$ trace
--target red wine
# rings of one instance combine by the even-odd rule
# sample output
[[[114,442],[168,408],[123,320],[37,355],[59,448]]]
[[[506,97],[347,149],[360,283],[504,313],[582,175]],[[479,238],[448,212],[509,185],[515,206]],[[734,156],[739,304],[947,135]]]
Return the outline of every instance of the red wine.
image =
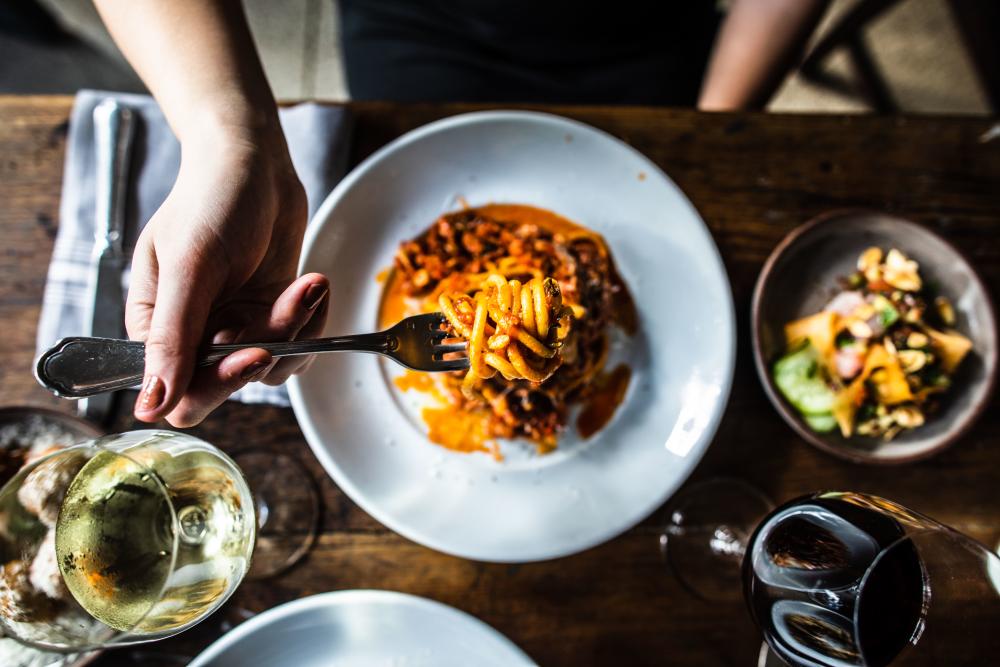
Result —
[[[771,648],[786,662],[797,667],[824,667],[847,665],[882,667],[889,664],[910,641],[921,622],[924,607],[925,585],[923,569],[917,550],[908,542],[902,542],[879,558],[884,550],[904,535],[903,527],[893,514],[894,506],[874,507],[871,498],[850,494],[821,494],[795,500],[775,510],[762,522],[751,539],[744,562],[744,586],[750,609]]]

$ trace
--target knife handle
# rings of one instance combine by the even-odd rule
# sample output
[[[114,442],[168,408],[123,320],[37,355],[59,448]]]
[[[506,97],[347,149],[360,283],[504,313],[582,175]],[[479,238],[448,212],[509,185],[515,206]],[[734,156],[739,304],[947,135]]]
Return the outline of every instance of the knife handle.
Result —
[[[125,220],[125,209],[131,148],[134,133],[132,109],[113,99],[106,99],[96,106],[93,113],[95,133],[96,152],[95,247],[95,257],[110,249],[117,256],[124,255],[123,243]]]
[[[124,245],[126,200],[131,147],[134,135],[134,111],[111,97],[100,102],[93,110],[95,149],[95,184],[94,243],[88,284],[85,322],[90,325],[88,333],[98,336],[117,337],[122,335],[124,317],[121,278],[126,259]],[[104,422],[112,411],[114,395],[107,393],[82,400],[77,408],[81,415],[98,423]]]

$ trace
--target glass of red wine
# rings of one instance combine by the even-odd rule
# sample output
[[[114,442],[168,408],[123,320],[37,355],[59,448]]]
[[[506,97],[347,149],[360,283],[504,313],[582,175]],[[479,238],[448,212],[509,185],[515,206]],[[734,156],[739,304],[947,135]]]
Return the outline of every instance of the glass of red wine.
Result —
[[[774,510],[761,523],[750,538],[743,563],[744,593],[752,614],[772,652],[793,667],[883,667],[887,665],[992,665],[1000,653],[1000,558],[983,545],[931,519],[880,497],[848,492],[828,492],[798,498]]]

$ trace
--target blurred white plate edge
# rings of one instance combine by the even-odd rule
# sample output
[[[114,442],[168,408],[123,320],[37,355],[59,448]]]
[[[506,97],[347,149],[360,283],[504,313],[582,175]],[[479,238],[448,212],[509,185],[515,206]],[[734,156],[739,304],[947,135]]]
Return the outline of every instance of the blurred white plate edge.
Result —
[[[489,625],[469,614],[442,603],[417,596],[397,592],[380,590],[344,590],[313,595],[280,605],[251,618],[218,639],[191,662],[188,667],[210,667],[216,664],[226,664],[227,654],[247,649],[246,642],[266,643],[272,646],[283,641],[281,635],[268,636],[269,629],[284,621],[294,620],[302,624],[308,623],[310,617],[332,613],[337,622],[349,627],[357,617],[357,610],[362,607],[390,607],[408,614],[418,614],[424,622],[430,617],[436,618],[449,627],[447,637],[425,637],[430,641],[440,641],[432,650],[445,650],[460,642],[464,648],[478,648],[489,653],[491,661],[512,667],[538,667],[525,653],[508,639]],[[391,653],[394,636],[384,637],[369,637],[381,643],[379,648]],[[452,656],[443,655],[434,656],[434,660],[469,659],[468,653]],[[389,664],[412,664],[405,654],[390,659]],[[404,623],[396,631],[404,636],[412,626]],[[329,665],[332,656],[325,654],[318,659]],[[255,667],[255,663],[240,661],[240,666]],[[361,647],[344,645],[350,651]],[[336,656],[342,660],[351,660],[349,656]]]

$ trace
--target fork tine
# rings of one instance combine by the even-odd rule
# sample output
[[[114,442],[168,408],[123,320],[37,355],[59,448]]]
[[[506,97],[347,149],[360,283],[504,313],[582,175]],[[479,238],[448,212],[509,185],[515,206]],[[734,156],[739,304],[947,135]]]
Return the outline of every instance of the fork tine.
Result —
[[[469,368],[469,360],[466,356],[466,358],[446,360],[434,361],[432,366],[433,370],[440,371],[450,371],[465,370]]]
[[[463,342],[462,343],[458,343],[438,345],[433,346],[432,349],[433,353],[438,354],[444,354],[465,351],[467,348],[467,343]]]
[[[467,344],[459,339],[455,332],[447,328],[447,319],[442,313],[427,313],[406,318],[395,325],[389,333],[396,338],[397,347],[386,354],[403,365],[414,370],[432,372],[463,370],[469,368],[469,361],[460,354],[467,349]],[[443,358],[447,355],[454,358]]]
[[[434,330],[438,329],[448,321],[442,313],[436,312],[438,313],[430,313],[419,315],[414,319],[418,319],[421,324],[425,324],[429,329]]]

